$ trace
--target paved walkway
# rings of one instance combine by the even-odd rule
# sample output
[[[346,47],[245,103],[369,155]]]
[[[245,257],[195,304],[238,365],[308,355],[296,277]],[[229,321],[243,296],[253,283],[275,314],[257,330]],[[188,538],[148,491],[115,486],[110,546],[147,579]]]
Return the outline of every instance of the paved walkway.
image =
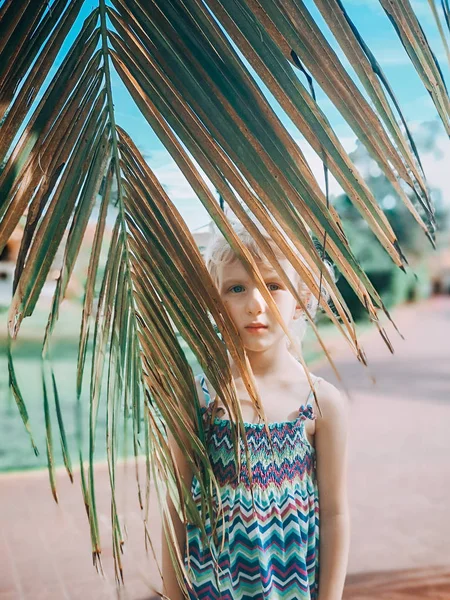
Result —
[[[362,339],[377,384],[371,383],[368,372],[359,365],[339,339],[329,344],[351,398],[350,463],[350,497],[352,517],[352,535],[346,600],[412,600],[416,598],[450,599],[450,518],[448,508],[450,490],[450,298],[436,298],[430,301],[403,307],[394,313],[396,322],[406,339],[402,341],[395,332],[390,335],[396,351],[392,357],[376,332],[365,333]],[[130,462],[127,470],[120,469],[119,510],[126,523],[127,538],[123,558],[126,586],[118,594],[115,589],[109,524],[108,475],[104,465],[97,468],[98,506],[103,547],[104,578],[97,576],[90,559],[89,533],[77,473],[74,487],[62,470],[57,476],[60,504],[56,506],[51,497],[46,472],[0,475],[0,600],[79,599],[98,600],[115,597],[142,600],[152,598],[151,585],[157,585],[158,575],[151,553],[146,556],[142,524],[136,497],[133,468]],[[156,542],[158,537],[159,518],[153,489],[151,502],[152,530]],[[327,364],[313,371],[333,380]]]

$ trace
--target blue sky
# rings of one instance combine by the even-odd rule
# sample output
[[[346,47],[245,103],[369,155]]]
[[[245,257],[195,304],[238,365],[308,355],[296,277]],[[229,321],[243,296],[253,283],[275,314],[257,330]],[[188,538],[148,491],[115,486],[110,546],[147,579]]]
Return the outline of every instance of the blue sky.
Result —
[[[406,118],[413,130],[418,128],[422,122],[439,120],[433,104],[378,0],[343,0],[343,4],[366,42],[382,66],[394,90]],[[208,222],[209,217],[168,154],[142,116],[118,77],[114,74],[113,89],[117,123],[129,133],[146,158],[189,226],[195,228]],[[441,188],[444,197],[450,202],[449,192],[445,187],[445,173],[444,164],[450,160],[450,145],[441,123],[438,136],[439,155],[424,156],[424,166],[431,185]],[[447,85],[450,86],[450,75],[444,49],[427,0],[413,0],[412,2],[430,44],[441,65]],[[317,99],[348,152],[355,147],[356,139],[351,129],[324,93],[316,86]],[[320,160],[277,105],[272,101],[273,107],[294,138],[298,142],[318,179],[321,183],[322,173]],[[312,0],[304,1],[346,68],[353,75],[352,71]],[[86,0],[79,17],[60,54],[56,67],[65,51],[73,41],[84,19],[98,3],[91,0]],[[332,194],[339,194],[340,188],[336,182],[332,182],[331,189]],[[357,77],[353,77],[358,86]]]

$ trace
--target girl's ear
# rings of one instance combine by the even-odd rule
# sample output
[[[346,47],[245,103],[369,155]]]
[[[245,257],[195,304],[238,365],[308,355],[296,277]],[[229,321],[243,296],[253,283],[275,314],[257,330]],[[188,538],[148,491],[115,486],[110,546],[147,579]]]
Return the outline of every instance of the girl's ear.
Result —
[[[294,314],[293,319],[296,320],[304,315],[304,311],[300,304],[297,304],[295,310]],[[311,298],[312,294],[309,290],[308,292],[304,293],[302,299],[306,308],[308,308]]]
[[[297,304],[295,310],[293,317],[294,320],[296,320],[301,317],[302,313],[303,315],[303,310],[299,304]]]

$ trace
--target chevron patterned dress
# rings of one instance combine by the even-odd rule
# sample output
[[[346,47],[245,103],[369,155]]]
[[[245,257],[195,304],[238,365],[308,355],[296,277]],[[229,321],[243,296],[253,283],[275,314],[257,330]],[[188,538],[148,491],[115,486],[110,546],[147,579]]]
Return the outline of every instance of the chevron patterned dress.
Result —
[[[245,423],[253,478],[253,505],[245,453],[242,453],[241,470],[237,473],[229,421],[215,417],[210,423],[208,450],[218,483],[225,516],[223,525],[219,526],[219,540],[217,554],[204,543],[197,527],[188,524],[186,563],[193,587],[190,600],[316,600],[318,595],[319,557],[319,503],[315,464],[315,451],[305,435],[305,420],[316,418],[308,397],[306,404],[302,405],[295,420],[269,424],[272,440],[272,447],[263,424]],[[206,402],[205,414],[211,413],[211,399],[204,375],[198,375]],[[195,477],[192,486],[192,494],[200,510],[200,487]],[[210,522],[206,519],[206,532],[211,533]]]

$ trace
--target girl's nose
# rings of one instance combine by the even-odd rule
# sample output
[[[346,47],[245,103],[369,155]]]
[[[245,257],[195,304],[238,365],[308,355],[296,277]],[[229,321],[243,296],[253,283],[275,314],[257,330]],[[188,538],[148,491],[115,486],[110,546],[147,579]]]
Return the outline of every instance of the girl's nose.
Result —
[[[259,314],[265,309],[266,303],[260,291],[255,287],[254,290],[249,293],[248,298],[247,307],[247,311],[252,314]]]

